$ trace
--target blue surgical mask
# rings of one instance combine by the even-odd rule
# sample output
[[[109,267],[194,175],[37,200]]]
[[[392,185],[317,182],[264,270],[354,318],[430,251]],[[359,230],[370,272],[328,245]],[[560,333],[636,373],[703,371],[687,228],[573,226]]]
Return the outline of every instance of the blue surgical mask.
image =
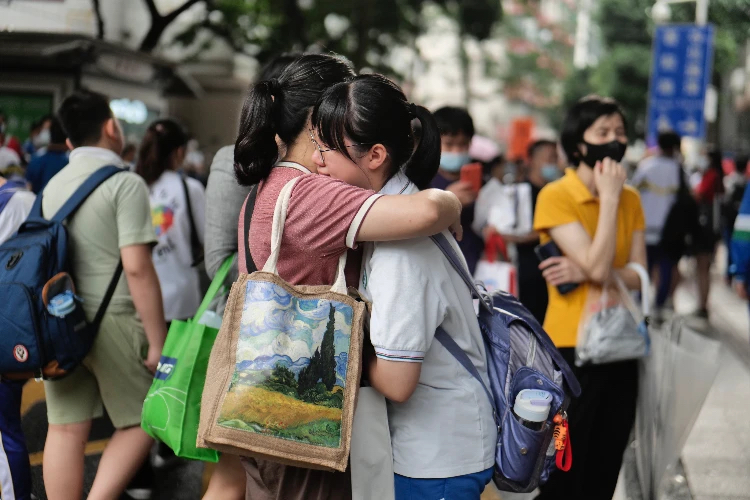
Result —
[[[561,177],[561,173],[557,165],[553,164],[544,164],[541,169],[541,175],[547,182],[551,182],[556,180]]]
[[[471,162],[471,158],[468,152],[459,153],[447,152],[442,152],[440,160],[440,168],[446,171],[456,173],[460,171],[461,167]]]

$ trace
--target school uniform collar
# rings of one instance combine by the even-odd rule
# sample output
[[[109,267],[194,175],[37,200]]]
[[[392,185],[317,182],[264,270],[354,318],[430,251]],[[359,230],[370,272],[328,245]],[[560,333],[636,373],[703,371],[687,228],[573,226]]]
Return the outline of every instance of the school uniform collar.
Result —
[[[565,171],[565,175],[559,182],[563,183],[571,194],[577,203],[582,204],[598,200],[589,190],[583,182],[582,182],[575,169],[568,167]]]
[[[379,192],[379,194],[387,195],[410,194],[418,192],[418,188],[413,184],[403,172],[400,171],[392,177],[383,187]]]

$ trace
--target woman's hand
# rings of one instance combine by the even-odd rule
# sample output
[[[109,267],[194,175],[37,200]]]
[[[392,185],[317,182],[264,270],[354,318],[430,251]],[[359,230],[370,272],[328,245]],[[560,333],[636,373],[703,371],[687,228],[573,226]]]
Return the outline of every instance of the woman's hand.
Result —
[[[600,199],[609,200],[618,200],[627,177],[624,167],[610,158],[606,158],[602,161],[597,163],[594,168],[594,182]]]
[[[550,285],[557,286],[569,283],[581,283],[588,280],[582,268],[575,263],[570,259],[566,257],[552,257],[545,260],[539,265],[539,269],[543,271],[542,274],[545,279]]]

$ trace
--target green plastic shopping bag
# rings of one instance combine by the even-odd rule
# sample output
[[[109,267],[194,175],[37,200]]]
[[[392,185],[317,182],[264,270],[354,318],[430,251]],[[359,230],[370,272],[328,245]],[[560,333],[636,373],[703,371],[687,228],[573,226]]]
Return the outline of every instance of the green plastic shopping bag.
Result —
[[[152,385],[144,402],[141,426],[150,436],[163,442],[173,450],[178,457],[213,462],[218,462],[218,452],[211,449],[197,448],[196,443],[199,423],[201,398],[206,378],[207,367],[212,347],[218,333],[218,329],[198,323],[207,311],[212,315],[210,307],[216,303],[218,298],[227,293],[225,281],[235,256],[231,256],[222,264],[210,286],[194,318],[188,321],[172,321],[165,343],[160,361]]]

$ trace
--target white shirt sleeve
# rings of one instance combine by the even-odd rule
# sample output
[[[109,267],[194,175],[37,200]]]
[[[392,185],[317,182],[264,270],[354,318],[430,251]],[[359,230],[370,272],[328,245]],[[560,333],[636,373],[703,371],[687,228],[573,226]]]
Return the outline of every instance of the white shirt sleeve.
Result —
[[[436,328],[443,322],[447,313],[447,307],[441,300],[425,270],[430,266],[421,259],[427,258],[419,249],[420,245],[426,244],[433,245],[429,240],[418,239],[401,242],[377,243],[370,262],[371,273],[368,280],[368,287],[373,299],[373,306],[370,324],[370,338],[378,357],[389,361],[422,362],[433,340]]]
[[[18,191],[11,197],[6,206],[0,214],[0,245],[17,232],[22,223],[27,219],[36,198],[33,193],[26,191]]]
[[[193,217],[196,227],[198,238],[202,245],[205,241],[205,222],[206,218],[205,213],[206,203],[205,194],[205,190],[202,184],[198,181],[191,178],[186,179],[193,215]]]
[[[475,205],[475,216],[472,224],[472,228],[476,234],[483,235],[483,230],[487,223],[490,210],[492,204],[493,184],[489,182],[484,186],[482,187],[478,195]]]

